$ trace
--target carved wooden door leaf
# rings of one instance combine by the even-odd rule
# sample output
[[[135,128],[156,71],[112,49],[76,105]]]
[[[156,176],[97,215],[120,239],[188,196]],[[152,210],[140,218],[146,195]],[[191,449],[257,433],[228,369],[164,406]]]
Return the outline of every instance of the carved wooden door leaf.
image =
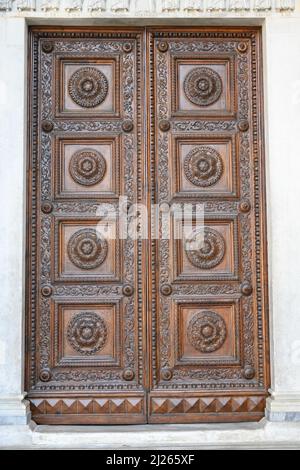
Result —
[[[263,416],[268,384],[267,342],[266,249],[264,210],[264,179],[260,58],[260,33],[258,29],[196,29],[184,30],[128,29],[121,30],[35,28],[31,28],[30,97],[28,170],[27,335],[26,385],[34,420],[39,423],[120,423],[258,420]],[[171,238],[156,239],[150,228],[144,237],[136,240],[121,235],[119,219],[138,203],[146,205],[150,214],[152,204],[160,204],[169,215]],[[183,212],[187,202],[190,209],[183,238],[175,237],[183,218],[175,216],[174,205]],[[195,226],[195,214],[199,203],[204,211],[204,226]],[[120,205],[120,197],[128,199]]]

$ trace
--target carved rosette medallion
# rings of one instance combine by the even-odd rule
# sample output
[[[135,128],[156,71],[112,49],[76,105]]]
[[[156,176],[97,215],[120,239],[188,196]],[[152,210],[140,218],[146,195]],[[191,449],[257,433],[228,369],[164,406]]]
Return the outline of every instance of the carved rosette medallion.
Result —
[[[226,326],[222,317],[218,314],[212,311],[203,311],[195,314],[189,322],[187,329],[187,337],[190,344],[198,351],[205,353],[213,352],[219,349],[223,344],[227,335]]]
[[[193,231],[190,237],[186,241],[185,246],[185,250],[188,260],[196,267],[202,269],[210,269],[220,264],[225,254],[225,241],[222,235],[217,231],[208,227],[204,227],[204,234],[202,229]]]
[[[222,175],[223,171],[223,162],[219,153],[211,147],[207,146],[201,146],[193,149],[188,153],[184,160],[184,173],[187,179],[193,184],[200,187],[206,187],[211,186],[218,182]]]
[[[69,93],[73,101],[80,106],[86,108],[92,108],[101,104],[105,99],[108,93],[108,81],[105,75],[99,70],[93,67],[84,67],[74,72],[69,80],[68,87]]]
[[[69,342],[73,349],[83,355],[91,355],[102,349],[106,343],[107,339],[107,327],[105,322],[101,317],[101,316],[93,312],[80,312],[73,317],[68,324],[67,335],[68,342]]]
[[[184,81],[183,87],[185,94],[189,101],[198,106],[207,106],[211,105],[217,101],[220,97],[222,92],[222,82],[221,78],[218,73],[211,69],[206,67],[198,67],[191,70],[187,75]]]
[[[72,235],[68,243],[68,255],[73,264],[79,268],[84,269],[93,269],[101,265],[105,261],[108,250],[108,242],[98,234],[95,229],[81,229]]]
[[[102,154],[97,151],[88,149],[82,149],[84,150],[77,151],[72,157],[70,161],[69,168],[70,173],[74,181],[82,185],[89,186],[94,185],[102,181],[106,172],[106,163],[105,159]]]

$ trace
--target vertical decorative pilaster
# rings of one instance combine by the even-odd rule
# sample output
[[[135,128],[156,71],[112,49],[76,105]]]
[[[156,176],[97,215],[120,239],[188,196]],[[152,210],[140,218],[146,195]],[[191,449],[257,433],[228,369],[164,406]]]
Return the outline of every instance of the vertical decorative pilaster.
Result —
[[[180,9],[180,0],[162,0],[162,11],[165,12],[170,12],[179,11]]]
[[[233,11],[231,10],[241,11],[245,11],[250,10],[250,0],[229,0],[228,3],[228,10]]]
[[[36,8],[36,0],[17,0],[16,2],[16,6],[18,11],[34,11]]]
[[[183,11],[190,12],[195,11],[199,11],[203,10],[204,6],[204,0],[182,0],[182,7]]]
[[[207,0],[207,11],[221,11],[226,10],[226,0]]]
[[[83,0],[64,0],[63,3],[63,9],[68,12],[80,12],[82,9]]]
[[[156,0],[135,0],[135,6],[134,4],[136,14],[140,13],[143,14],[147,14],[156,13],[157,9],[157,4]]]
[[[275,8],[278,10],[294,10],[295,8],[295,0],[275,0]]]
[[[12,0],[0,0],[0,11],[11,11],[12,7]]]
[[[111,6],[111,11],[115,12],[116,13],[129,12],[130,8],[130,0],[118,0],[113,2]]]
[[[270,10],[272,7],[272,0],[254,0],[254,4],[253,6],[254,10]]]
[[[90,11],[105,11],[106,9],[106,0],[88,0],[87,6],[87,10]]]
[[[41,10],[45,12],[52,11],[58,11],[60,7],[60,0],[41,0],[41,7],[40,5]]]

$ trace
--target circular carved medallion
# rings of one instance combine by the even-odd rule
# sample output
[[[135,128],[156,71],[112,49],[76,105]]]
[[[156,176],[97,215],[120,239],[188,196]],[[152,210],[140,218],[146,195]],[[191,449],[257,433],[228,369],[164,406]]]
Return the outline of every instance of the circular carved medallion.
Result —
[[[187,179],[193,184],[197,186],[204,187],[210,186],[216,183],[221,178],[223,171],[223,164],[221,156],[216,150],[208,146],[201,146],[193,149],[188,153],[184,160],[184,173]]]
[[[170,121],[166,120],[168,119],[164,119],[159,122],[159,128],[162,132],[166,132],[170,130],[171,124],[170,126]]]
[[[82,185],[89,186],[93,185],[100,182],[103,178],[106,172],[106,163],[105,159],[102,154],[94,150],[86,149],[82,149],[84,150],[77,151],[72,157],[70,161],[69,168],[70,173],[74,181]]]
[[[122,124],[122,130],[125,132],[131,132],[133,130],[134,126],[133,122],[130,120],[125,120]]]
[[[49,41],[42,43],[42,48],[43,52],[47,53],[51,53],[52,52],[54,48],[54,44],[51,42],[47,42]]]
[[[129,381],[133,380],[135,376],[135,374],[133,370],[131,369],[126,369],[124,370],[122,375],[124,380]]]
[[[169,369],[163,369],[161,372],[161,376],[163,380],[170,381],[173,376],[173,374],[171,370]]]
[[[95,229],[82,229],[71,235],[67,248],[69,257],[74,265],[82,269],[93,269],[101,265],[106,258],[108,250],[108,245],[107,241],[99,236]]]
[[[205,353],[213,352],[220,348],[223,344],[227,335],[226,326],[222,317],[218,314],[212,311],[203,311],[195,314],[189,322],[187,329],[187,338],[191,345],[198,351]]]
[[[128,53],[132,51],[133,47],[132,43],[124,43],[123,46],[123,51],[126,53]]]
[[[47,133],[49,133],[53,130],[54,126],[52,121],[48,120],[43,120],[41,126],[43,131]]]
[[[73,101],[81,107],[90,108],[96,107],[104,101],[108,92],[108,80],[102,72],[93,67],[84,67],[74,72],[69,81],[68,87],[69,93]]]
[[[223,259],[225,252],[225,240],[221,234],[212,228],[204,227],[204,234],[202,229],[193,231],[190,237],[186,240],[185,249],[186,254],[190,262],[195,266],[201,269],[210,269],[218,265]]]
[[[218,73],[211,69],[206,67],[198,67],[191,70],[187,75],[184,81],[184,85],[183,85],[185,94],[189,101],[196,105],[201,106],[208,106],[216,102],[220,98],[222,91],[222,82],[221,78]]]
[[[157,45],[158,50],[163,53],[168,51],[169,47],[168,42],[164,41],[160,41]]]
[[[160,291],[163,295],[167,296],[171,295],[172,291],[172,286],[169,284],[163,284],[160,289]]]
[[[68,324],[67,335],[68,340],[73,349],[84,355],[92,355],[103,348],[107,339],[107,327],[105,322],[101,317],[101,316],[93,312],[80,312],[73,317]]]
[[[249,128],[249,124],[248,120],[244,119],[243,119],[238,122],[238,129],[242,132],[246,132]]]
[[[253,367],[249,366],[245,366],[244,371],[243,369],[243,374],[245,378],[249,380],[254,378],[255,376],[255,369]]]
[[[41,370],[39,377],[41,381],[46,382],[50,381],[52,376],[52,374],[50,370],[51,369],[45,368]]]

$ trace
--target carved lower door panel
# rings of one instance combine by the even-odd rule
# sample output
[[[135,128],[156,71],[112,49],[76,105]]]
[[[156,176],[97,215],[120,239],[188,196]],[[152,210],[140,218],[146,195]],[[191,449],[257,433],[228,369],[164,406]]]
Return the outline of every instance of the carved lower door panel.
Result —
[[[268,372],[265,229],[264,210],[264,166],[262,143],[262,120],[260,54],[260,34],[258,30],[242,30],[198,29],[170,31],[153,29],[149,39],[151,72],[150,79],[152,93],[151,108],[151,149],[152,203],[160,204],[162,212],[169,215],[170,239],[152,240],[152,311],[151,390],[149,398],[149,422],[182,422],[258,420],[263,416],[268,386]],[[204,211],[204,224],[196,226],[195,217],[199,208]],[[182,237],[178,236],[183,224],[185,230]]]
[[[33,418],[37,423],[140,423],[146,420],[143,337],[145,329],[143,317],[141,265],[137,260],[141,259],[141,242],[123,239],[119,233],[118,214],[143,198],[141,155],[141,33],[137,31],[57,30],[35,28],[31,32],[31,64],[29,177],[28,272],[27,387]],[[129,203],[119,207],[119,196],[127,197]]]

